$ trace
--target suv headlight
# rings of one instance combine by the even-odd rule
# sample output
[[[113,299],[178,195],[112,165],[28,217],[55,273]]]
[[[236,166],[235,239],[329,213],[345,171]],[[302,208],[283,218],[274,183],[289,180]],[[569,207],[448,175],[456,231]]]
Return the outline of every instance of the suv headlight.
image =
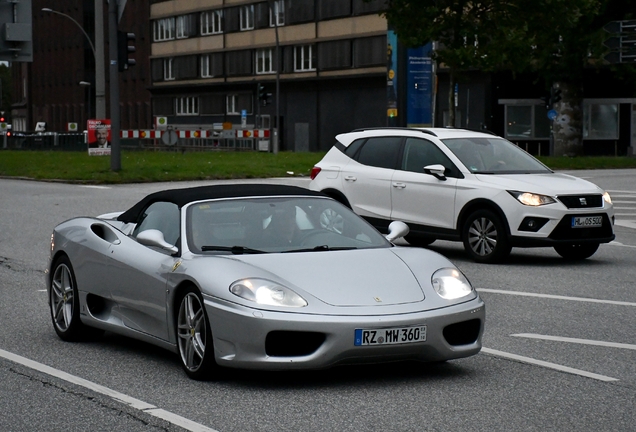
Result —
[[[308,305],[307,301],[290,289],[274,282],[269,280],[254,278],[250,278],[237,281],[231,284],[229,289],[233,294],[246,300],[254,302],[258,304],[265,305],[288,307],[303,307]]]
[[[432,277],[432,285],[435,290],[442,298],[450,300],[460,298],[468,295],[474,290],[468,280],[458,269],[452,268],[443,268],[435,272]]]
[[[532,206],[540,206],[554,203],[557,201],[550,196],[532,193],[527,192],[515,191],[508,191],[512,196],[516,198],[519,202],[525,205]]]
[[[604,192],[603,194],[603,198],[604,200],[607,204],[611,204],[612,202],[611,198],[608,192]]]

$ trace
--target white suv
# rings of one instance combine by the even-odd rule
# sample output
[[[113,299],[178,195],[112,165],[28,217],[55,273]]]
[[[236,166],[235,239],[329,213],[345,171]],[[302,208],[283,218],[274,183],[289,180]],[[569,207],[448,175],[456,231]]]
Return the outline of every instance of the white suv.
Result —
[[[411,230],[405,239],[413,245],[426,246],[438,239],[462,241],[466,250],[475,261],[487,263],[497,262],[509,255],[512,247],[550,246],[565,259],[584,259],[593,255],[601,244],[614,240],[614,211],[609,194],[586,180],[552,171],[535,158],[507,140],[488,133],[457,129],[433,128],[374,128],[356,130],[338,135],[336,143],[312,170],[310,189],[324,192],[347,205],[381,231],[386,232],[390,221],[401,220],[408,224]]]

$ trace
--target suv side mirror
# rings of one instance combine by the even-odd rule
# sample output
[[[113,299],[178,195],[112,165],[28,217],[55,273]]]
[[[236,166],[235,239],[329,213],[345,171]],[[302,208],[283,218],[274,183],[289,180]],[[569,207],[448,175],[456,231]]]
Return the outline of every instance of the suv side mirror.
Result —
[[[443,165],[439,164],[435,164],[433,165],[429,165],[424,167],[424,173],[427,174],[432,175],[438,179],[441,180],[446,180],[445,172],[446,168]]]

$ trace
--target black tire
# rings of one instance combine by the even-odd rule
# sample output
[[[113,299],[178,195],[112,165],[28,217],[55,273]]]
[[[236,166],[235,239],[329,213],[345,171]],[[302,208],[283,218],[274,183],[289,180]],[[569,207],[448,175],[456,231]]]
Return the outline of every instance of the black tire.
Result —
[[[599,243],[587,243],[583,244],[564,245],[554,246],[555,251],[562,257],[567,260],[581,260],[586,259],[590,257],[597,251],[599,247]]]
[[[213,378],[218,369],[214,356],[213,340],[209,322],[201,294],[195,287],[189,287],[179,299],[177,303],[176,329],[178,350],[182,366],[185,372],[192,380],[203,380]]]
[[[423,236],[415,234],[409,234],[405,236],[405,239],[410,245],[418,247],[424,247],[429,245],[433,243],[436,239],[431,237]]]
[[[462,231],[462,238],[465,249],[474,261],[481,263],[495,263],[500,262],[510,254],[511,248],[507,233],[506,227],[500,217],[490,210],[478,210],[471,214],[467,218]]]
[[[49,300],[50,310],[53,326],[57,334],[62,340],[71,342],[83,340],[87,338],[101,334],[103,331],[85,326],[81,321],[80,316],[80,309],[78,289],[74,271],[69,258],[65,255],[58,258],[52,267],[50,285]]]

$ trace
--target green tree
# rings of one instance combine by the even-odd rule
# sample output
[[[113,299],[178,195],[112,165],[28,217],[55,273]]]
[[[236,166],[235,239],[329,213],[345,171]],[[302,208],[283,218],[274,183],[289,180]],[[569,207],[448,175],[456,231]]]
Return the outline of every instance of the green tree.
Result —
[[[554,123],[555,155],[578,154],[582,151],[582,79],[585,68],[603,65],[602,57],[607,51],[602,42],[608,36],[602,27],[610,21],[634,18],[636,6],[633,0],[485,0],[481,1],[421,0],[389,0],[384,14],[391,28],[395,30],[401,42],[408,46],[418,46],[431,41],[438,42],[434,57],[438,64],[448,67],[450,76],[449,97],[449,124],[454,125],[453,91],[455,82],[464,78],[466,72],[476,69],[487,71],[535,72],[537,77],[561,93],[561,99],[554,107],[559,113]]]

